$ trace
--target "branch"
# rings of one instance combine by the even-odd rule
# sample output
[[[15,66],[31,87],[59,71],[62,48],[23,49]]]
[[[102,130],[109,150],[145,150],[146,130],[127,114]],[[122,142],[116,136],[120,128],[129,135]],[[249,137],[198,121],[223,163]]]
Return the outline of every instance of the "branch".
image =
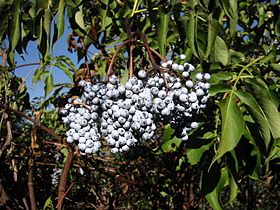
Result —
[[[75,182],[72,182],[66,191],[62,196],[60,200],[58,200],[58,203],[56,207],[57,208],[62,205],[62,203],[64,199],[68,193],[75,184]]]
[[[148,53],[149,57],[154,68],[155,69],[159,69],[159,67],[156,63],[154,59],[152,54],[151,49],[148,44],[146,37],[142,32],[138,31],[136,32],[135,32],[134,36],[139,35],[142,40],[143,40],[144,44],[143,44],[145,48]]]
[[[68,153],[64,167],[62,172],[61,175],[59,186],[58,199],[58,203],[56,207],[59,210],[63,209],[62,208],[64,198],[66,194],[66,187],[68,175],[73,161],[73,153],[71,149],[72,148],[67,148],[69,149],[69,153]]]
[[[32,158],[29,162],[28,180],[28,190],[31,207],[31,210],[36,210],[36,202],[35,193],[33,185],[34,185],[33,182],[33,160]]]
[[[10,70],[12,70],[23,67],[30,66],[39,65],[42,63],[38,62],[36,62],[32,63],[24,64],[16,66],[10,68]]]
[[[118,54],[121,49],[122,48],[126,45],[132,41],[129,39],[125,41],[120,45],[118,46],[111,60],[107,73],[107,78],[111,75],[113,66],[116,58]]]
[[[56,140],[61,141],[62,141],[62,138],[53,131],[52,129],[48,128],[43,125],[40,125],[42,124],[31,117],[22,112],[21,112],[10,107],[0,103],[0,108],[10,111],[28,120],[33,123],[39,128],[43,130],[50,135],[53,136]]]
[[[129,73],[130,71],[129,78],[131,79],[133,75],[133,49],[136,47],[134,45],[130,45],[130,55],[129,53],[130,57],[130,70]]]
[[[12,128],[11,121],[9,120],[7,120],[6,124],[7,128],[7,134],[6,139],[4,144],[0,150],[0,157],[1,157],[6,148],[10,146],[12,141]],[[4,115],[4,119],[8,119],[8,114],[7,113],[3,113]]]

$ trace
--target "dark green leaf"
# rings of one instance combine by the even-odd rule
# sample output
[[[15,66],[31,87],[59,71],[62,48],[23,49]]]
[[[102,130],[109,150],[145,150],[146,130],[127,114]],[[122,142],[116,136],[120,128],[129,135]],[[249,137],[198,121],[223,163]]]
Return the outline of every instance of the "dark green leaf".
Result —
[[[223,209],[222,205],[220,201],[221,192],[224,187],[227,183],[228,176],[228,172],[225,167],[221,170],[221,174],[220,179],[215,189],[210,193],[205,196],[207,200],[211,206],[214,210],[223,210]]]
[[[45,10],[44,22],[44,26],[43,27],[46,37],[45,38],[47,39],[43,39],[42,38],[41,43],[44,42],[45,44],[45,51],[43,55],[46,60],[46,56],[50,55],[49,54],[50,46],[50,38],[51,28],[51,24],[52,14],[50,8],[49,8]]]
[[[229,56],[229,52],[226,44],[223,39],[219,36],[217,36],[216,39],[215,43],[214,52],[215,60],[220,62],[224,65],[227,65]]]
[[[209,92],[211,96],[215,96],[216,94],[221,93],[227,92],[231,90],[228,86],[221,84],[214,84],[216,85],[211,85],[210,90],[209,88]]]
[[[14,1],[11,9],[12,15],[12,17],[9,24],[9,35],[8,33],[10,46],[9,53],[9,60],[12,64],[14,61],[14,50],[16,47],[20,39],[21,34],[20,23],[20,2],[22,1]]]
[[[197,32],[196,27],[196,22],[194,14],[194,12],[190,12],[188,15],[183,18],[185,30],[186,30],[186,37],[187,43],[192,50],[193,53],[197,58],[198,56],[196,48],[196,36]]]
[[[55,87],[55,86],[53,82],[53,77],[51,73],[50,72],[45,80],[45,88],[44,86],[45,92],[45,96],[47,96]]]
[[[245,81],[251,85],[249,87],[252,92],[253,96],[256,98],[259,104],[263,111],[269,125],[272,135],[275,138],[280,138],[280,114],[272,100],[269,93],[268,88],[262,80],[250,79],[248,79]]]
[[[225,153],[230,151],[236,147],[244,131],[245,125],[245,124],[242,113],[239,107],[235,102],[235,98],[231,92],[226,99],[223,100],[218,104],[221,111],[222,121],[221,138],[219,147],[217,152],[213,160],[213,162],[222,157]]]
[[[169,30],[170,14],[171,10],[167,12],[163,9],[161,7],[159,11],[160,21],[158,35],[159,50],[161,55],[166,55],[167,36]]]
[[[270,141],[270,132],[271,128],[270,127],[270,123],[261,107],[259,105],[257,101],[250,93],[240,90],[239,91],[235,91],[234,93],[241,101],[241,102],[245,104],[251,116],[258,125],[260,130],[260,133],[264,141],[267,149]]]
[[[75,72],[76,70],[76,66],[75,66],[70,58],[66,56],[60,56],[56,58],[61,61],[62,62],[63,62],[69,66],[71,71]]]
[[[57,25],[58,33],[57,37],[58,39],[63,35],[64,31],[64,24],[65,26],[64,22],[65,6],[65,0],[60,0],[59,3],[59,5],[57,15]]]
[[[213,46],[214,46],[217,35],[218,29],[217,31],[218,25],[218,21],[215,19],[214,19],[212,14],[211,13],[208,17],[208,33],[207,48],[205,57],[208,57],[212,50]]]

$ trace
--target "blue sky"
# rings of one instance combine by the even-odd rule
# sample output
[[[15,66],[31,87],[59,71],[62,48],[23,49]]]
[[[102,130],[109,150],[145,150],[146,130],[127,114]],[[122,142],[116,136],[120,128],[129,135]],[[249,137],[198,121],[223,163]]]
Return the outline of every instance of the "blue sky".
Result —
[[[15,74],[19,77],[26,78],[26,85],[31,99],[37,97],[44,96],[44,81],[39,82],[35,84],[32,84],[32,78],[36,69],[40,66],[31,66],[23,67],[15,69]],[[67,39],[68,35],[73,31],[68,27],[69,23],[66,23],[65,31],[63,36],[57,41],[52,52],[52,56],[57,56],[64,55],[70,58],[74,64],[78,67],[79,65],[77,61],[77,54],[68,52],[67,47]],[[24,61],[17,53],[15,56],[16,66],[40,61],[39,57],[39,53],[37,49],[37,45],[36,41],[28,42],[27,53],[28,54],[24,53]],[[64,72],[59,69],[55,67],[49,70],[52,71],[54,79],[54,83],[58,83],[71,82]],[[91,52],[96,52],[96,50],[91,50]]]

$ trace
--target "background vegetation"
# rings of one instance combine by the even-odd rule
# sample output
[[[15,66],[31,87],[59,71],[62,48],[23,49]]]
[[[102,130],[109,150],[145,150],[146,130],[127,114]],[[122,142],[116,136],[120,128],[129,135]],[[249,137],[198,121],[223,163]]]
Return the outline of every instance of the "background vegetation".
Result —
[[[72,0],[0,0],[0,41],[1,45],[0,88],[0,207],[6,209],[173,209],[277,209],[280,202],[279,179],[280,137],[279,91],[280,53],[280,1],[206,0],[176,0],[166,1],[144,0],[96,0],[92,1]],[[127,80],[131,59],[135,69],[146,69],[152,67],[147,51],[152,50],[156,65],[160,63],[157,53],[164,57],[172,58],[180,54],[186,54],[186,60],[194,65],[198,71],[211,73],[211,100],[198,128],[192,132],[189,140],[185,142],[173,137],[175,131],[168,126],[161,129],[155,138],[127,153],[116,155],[105,153],[105,155],[80,156],[75,146],[67,145],[65,141],[65,132],[67,128],[62,124],[58,111],[69,98],[78,94],[77,81],[97,75],[104,79],[109,65],[113,65],[115,71],[122,68],[127,70],[123,80]],[[38,52],[41,58],[40,65],[33,77],[33,82],[44,81],[45,97],[30,100],[24,80],[13,73],[17,67],[14,59],[16,52],[21,55],[31,41],[37,42]],[[65,41],[65,47],[77,55],[82,64],[79,68],[66,56],[52,56],[53,46],[65,31],[65,21],[69,21],[72,32]],[[51,70],[54,66],[61,69],[73,81],[68,84],[55,84]],[[100,52],[91,57],[88,50],[92,45]]]

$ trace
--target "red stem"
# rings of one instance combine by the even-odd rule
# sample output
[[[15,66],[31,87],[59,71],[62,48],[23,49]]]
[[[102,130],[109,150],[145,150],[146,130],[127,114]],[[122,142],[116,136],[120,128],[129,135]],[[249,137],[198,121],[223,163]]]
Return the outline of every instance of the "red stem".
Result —
[[[0,103],[0,108],[10,111],[30,121],[50,135],[54,137],[56,140],[61,141],[62,141],[62,138],[58,135],[52,130],[44,126],[39,122],[27,115],[22,112],[21,112],[10,107]]]

